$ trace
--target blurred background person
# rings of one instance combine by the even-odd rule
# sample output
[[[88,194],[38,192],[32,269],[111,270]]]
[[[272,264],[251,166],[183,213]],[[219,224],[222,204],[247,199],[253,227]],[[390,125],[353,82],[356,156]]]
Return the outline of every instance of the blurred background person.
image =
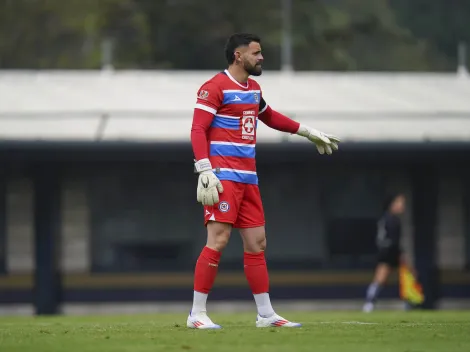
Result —
[[[374,310],[377,299],[381,289],[386,282],[393,270],[398,268],[401,263],[405,264],[411,268],[411,265],[406,261],[400,241],[401,235],[401,221],[400,216],[404,213],[406,204],[406,197],[401,193],[395,193],[386,198],[383,209],[383,214],[378,222],[376,241],[378,252],[378,258],[374,276],[372,283],[368,287],[366,295],[366,301],[363,307],[363,312],[370,312]]]

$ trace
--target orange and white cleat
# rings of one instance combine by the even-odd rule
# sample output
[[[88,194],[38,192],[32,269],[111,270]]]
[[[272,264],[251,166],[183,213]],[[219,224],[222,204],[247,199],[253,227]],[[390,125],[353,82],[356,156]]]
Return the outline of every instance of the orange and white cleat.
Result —
[[[207,316],[206,312],[202,312],[193,314],[191,311],[187,319],[187,326],[188,328],[199,329],[221,329],[221,326],[212,322],[212,320]]]
[[[291,322],[276,314],[266,318],[262,317],[261,317],[258,313],[256,323],[256,327],[301,327],[302,325],[303,324],[292,322]]]

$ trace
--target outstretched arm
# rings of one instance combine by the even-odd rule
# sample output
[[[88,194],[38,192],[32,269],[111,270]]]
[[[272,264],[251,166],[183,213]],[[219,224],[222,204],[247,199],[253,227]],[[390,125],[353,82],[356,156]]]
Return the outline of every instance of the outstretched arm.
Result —
[[[260,104],[260,112],[258,118],[269,127],[277,130],[283,132],[300,135],[308,139],[316,145],[319,153],[324,155],[324,153],[331,154],[333,150],[338,150],[339,138],[335,136],[326,134],[307,126],[303,125],[272,109],[262,98]]]
[[[294,134],[298,132],[300,125],[297,121],[295,121],[284,115],[274,110],[269,106],[266,105],[266,107],[263,112],[259,114],[258,118],[269,127],[279,131]]]

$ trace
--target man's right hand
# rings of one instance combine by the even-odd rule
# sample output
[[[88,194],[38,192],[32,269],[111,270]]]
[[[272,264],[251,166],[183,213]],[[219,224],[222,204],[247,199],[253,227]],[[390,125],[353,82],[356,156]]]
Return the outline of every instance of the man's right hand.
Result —
[[[195,163],[196,170],[199,174],[197,190],[197,201],[204,205],[211,206],[219,202],[219,193],[223,193],[223,187],[220,181],[216,176],[212,170],[211,162],[207,159],[201,159]]]

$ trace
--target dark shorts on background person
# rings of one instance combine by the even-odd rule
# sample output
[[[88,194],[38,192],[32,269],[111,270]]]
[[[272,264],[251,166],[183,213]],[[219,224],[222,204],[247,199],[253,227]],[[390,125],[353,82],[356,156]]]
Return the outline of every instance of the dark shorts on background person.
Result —
[[[379,250],[377,262],[380,264],[386,264],[394,268],[398,268],[400,261],[401,252],[399,249],[393,248],[388,248],[384,249]]]

